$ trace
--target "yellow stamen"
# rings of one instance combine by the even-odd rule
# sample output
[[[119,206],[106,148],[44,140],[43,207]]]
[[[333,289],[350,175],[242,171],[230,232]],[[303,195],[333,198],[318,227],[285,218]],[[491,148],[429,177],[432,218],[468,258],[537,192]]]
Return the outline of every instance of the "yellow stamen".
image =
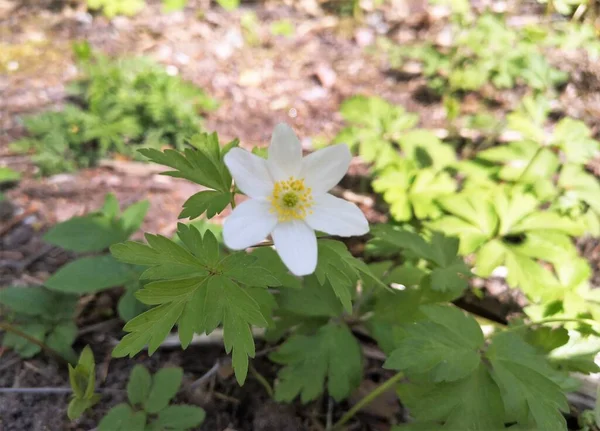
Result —
[[[275,183],[273,190],[272,196],[269,198],[272,206],[270,212],[276,213],[279,221],[284,222],[296,219],[304,219],[306,215],[313,212],[309,210],[313,206],[312,192],[311,188],[305,187],[304,180],[291,177],[287,180],[279,181]]]

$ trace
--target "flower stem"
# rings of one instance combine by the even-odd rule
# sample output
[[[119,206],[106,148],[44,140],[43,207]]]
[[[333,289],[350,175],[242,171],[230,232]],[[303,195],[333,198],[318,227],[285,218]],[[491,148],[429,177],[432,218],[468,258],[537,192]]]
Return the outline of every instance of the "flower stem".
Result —
[[[0,322],[0,330],[11,332],[16,335],[23,338],[32,343],[38,346],[49,354],[62,362],[67,363],[69,362],[57,351],[50,347],[46,344],[40,340],[24,332],[15,326],[12,325],[7,322]]]
[[[372,402],[378,397],[398,383],[404,376],[404,372],[399,372],[376,388],[364,397],[347,412],[335,423],[332,429],[334,430],[338,430],[355,415],[358,411]]]
[[[230,202],[232,210],[235,209],[236,205],[235,200],[236,188],[235,184],[233,184],[231,190],[231,200]]]

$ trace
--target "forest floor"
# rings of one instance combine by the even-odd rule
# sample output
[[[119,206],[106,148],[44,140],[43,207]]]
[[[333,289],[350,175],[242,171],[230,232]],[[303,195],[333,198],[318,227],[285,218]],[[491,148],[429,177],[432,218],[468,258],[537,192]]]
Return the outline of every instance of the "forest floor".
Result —
[[[47,0],[23,2],[0,0],[0,161],[24,174],[24,179],[6,193],[10,202],[0,207],[0,285],[39,284],[73,256],[58,249],[44,246],[40,236],[51,225],[99,208],[106,193],[114,192],[123,206],[147,198],[152,206],[141,230],[172,236],[182,203],[198,189],[188,182],[158,175],[160,167],[120,159],[105,161],[99,167],[39,179],[28,157],[10,152],[9,143],[23,135],[21,117],[48,109],[59,109],[66,99],[65,85],[78,75],[70,44],[85,39],[96,49],[112,55],[143,55],[152,57],[200,87],[221,103],[218,109],[206,117],[206,129],[217,132],[223,141],[238,137],[244,146],[267,145],[273,125],[284,120],[294,127],[307,151],[313,149],[313,137],[332,138],[342,125],[338,107],[345,98],[358,94],[381,96],[420,115],[422,128],[445,129],[445,114],[440,100],[428,90],[421,76],[408,76],[390,67],[388,60],[369,47],[382,35],[400,44],[437,38],[445,24],[440,13],[417,0],[396,1],[377,12],[368,12],[361,21],[325,13],[314,1],[249,3],[229,13],[202,0],[190,1],[184,11],[167,14],[161,13],[159,3],[152,0],[143,12],[132,18],[119,17],[110,21],[101,16],[90,16],[83,8]],[[243,388],[238,387],[231,375],[223,348],[218,344],[198,344],[186,350],[166,346],[151,357],[140,353],[134,360],[110,360],[110,350],[120,336],[121,323],[113,318],[116,295],[110,291],[87,299],[79,315],[80,336],[75,347],[91,344],[105,360],[98,365],[105,379],[98,382],[102,388],[124,388],[131,368],[137,363],[145,363],[152,371],[167,364],[183,366],[186,386],[220,363],[219,370],[195,390],[183,391],[179,399],[202,406],[208,411],[204,430],[248,430],[265,431],[320,430],[318,425],[339,417],[353,402],[384,378],[376,352],[365,343],[368,358],[366,379],[351,400],[338,405],[325,398],[308,405],[276,405],[252,374]],[[91,430],[110,407],[124,399],[125,393],[105,396],[93,415],[72,423],[66,417],[67,395],[0,395],[0,431]],[[586,121],[597,136],[600,129],[600,65],[577,56],[566,62],[559,55],[548,53],[553,63],[574,73],[559,97],[563,112]],[[13,353],[0,351],[0,387],[64,387],[69,384],[66,368],[50,359],[21,360]],[[394,394],[387,394],[375,402],[350,425],[350,430],[386,430],[406,417]],[[522,305],[520,296],[493,281],[486,286],[490,294],[483,300],[465,301],[493,319],[504,319]],[[355,186],[366,167],[356,163],[338,191],[356,200],[372,222],[385,221],[385,210],[370,191]],[[493,93],[498,116],[514,108],[523,95],[522,89]],[[239,17],[252,9],[261,23],[254,29],[256,41],[249,45]],[[292,37],[274,36],[268,30],[271,23],[288,18],[296,28]],[[276,368],[263,355],[252,362],[257,371],[272,381]],[[587,241],[580,245],[591,262],[600,262],[600,243]],[[464,100],[475,113],[484,102],[475,95]],[[522,14],[535,17],[543,15],[531,7]],[[268,347],[258,344],[257,352]]]

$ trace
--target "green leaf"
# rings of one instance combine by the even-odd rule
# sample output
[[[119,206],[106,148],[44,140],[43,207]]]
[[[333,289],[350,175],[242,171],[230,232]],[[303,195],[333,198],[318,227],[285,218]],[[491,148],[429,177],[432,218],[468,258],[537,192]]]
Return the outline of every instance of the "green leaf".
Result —
[[[149,372],[143,365],[138,364],[132,369],[127,386],[127,394],[129,401],[132,405],[141,405],[145,403],[149,395],[152,383],[152,378]]]
[[[276,280],[280,283],[271,287],[280,286],[298,289],[302,288],[302,279],[291,274],[274,249],[269,247],[262,247],[254,249],[250,255],[256,258],[256,265],[268,270]]]
[[[330,323],[320,328],[314,336],[296,335],[289,338],[276,352],[271,354],[270,359],[286,366],[278,373],[279,381],[275,389],[275,400],[289,402],[299,394],[303,403],[316,399],[322,392],[325,386],[325,381],[327,377],[327,389],[329,393],[335,400],[340,401],[350,395],[351,391],[357,387],[362,377],[362,359],[360,346],[348,328],[344,325],[338,325]]]
[[[144,406],[144,410],[149,413],[157,413],[164,409],[168,406],[170,400],[175,397],[181,385],[183,374],[183,370],[178,367],[172,367],[168,368],[161,368],[152,378],[152,385],[146,399],[143,404]]]
[[[278,296],[278,300],[280,308],[302,316],[311,316],[315,317],[320,316],[336,317],[342,313],[342,306],[340,302],[337,298],[330,284],[321,285],[315,276],[311,275],[303,278],[303,285],[301,289],[282,289]]]
[[[128,356],[132,357],[140,351],[148,344],[149,353],[153,354],[169,333],[180,317],[186,304],[181,301],[176,302],[166,303],[151,309],[141,314],[130,321],[124,326],[123,330],[129,333],[123,337],[112,353],[112,357],[121,357]]]
[[[521,426],[547,430],[566,430],[566,422],[560,411],[568,411],[568,404],[565,396],[558,385],[550,379],[554,372],[549,366],[545,359],[519,337],[508,332],[503,332],[493,337],[492,342],[486,354],[492,366],[492,376],[497,385],[501,388],[504,405],[509,419],[516,420]]]
[[[0,289],[0,303],[13,311],[13,312],[32,316],[38,316],[53,317],[55,316],[52,309],[52,305],[58,301],[66,299],[65,295],[52,292],[40,286],[24,287],[19,287],[15,286]]]
[[[55,325],[46,336],[45,342],[48,346],[61,354],[64,358],[73,363],[76,361],[77,356],[71,347],[77,336],[78,328],[76,324],[72,321],[65,321]]]
[[[9,332],[4,334],[2,341],[3,346],[12,349],[22,357],[24,358],[28,358],[32,357],[41,351],[41,347],[35,344],[31,343],[26,339],[19,336],[11,332]],[[25,324],[15,325],[17,329],[34,338],[43,341],[48,329],[44,324],[34,323],[27,323]]]
[[[202,216],[206,211],[206,217],[209,219],[222,212],[230,203],[232,199],[232,194],[229,192],[224,192],[213,190],[209,190],[199,192],[190,197],[183,205],[183,209],[178,218],[189,218],[190,220]]]
[[[0,167],[0,184],[5,183],[18,181],[21,177],[20,173],[14,170],[7,167]]]
[[[144,431],[146,423],[146,413],[141,411],[135,413],[128,404],[122,403],[114,407],[103,417],[98,426],[98,431]]]
[[[74,420],[79,418],[84,412],[92,407],[100,401],[101,397],[100,395],[96,395],[89,399],[83,399],[75,398],[71,399],[68,405],[67,411],[67,415],[70,420]]]
[[[136,232],[141,226],[149,208],[150,204],[148,201],[140,201],[131,205],[124,210],[119,221],[119,222],[123,229],[127,233],[127,237]]]
[[[214,276],[209,279],[205,295],[205,301],[202,309],[203,323],[201,327],[208,333],[212,332],[219,323],[223,323],[225,349],[227,353],[232,352],[232,357],[236,378],[240,385],[244,383],[248,368],[248,357],[255,357],[255,347],[250,325],[266,327],[267,322],[261,312],[259,304],[244,290],[225,276]]]
[[[257,261],[255,257],[244,252],[238,252],[225,257],[220,263],[220,267],[224,275],[241,284],[257,287],[279,286],[282,283],[276,278],[266,269],[257,265]]]
[[[315,272],[317,279],[321,285],[325,287],[327,282],[329,284],[347,312],[351,312],[352,308],[352,298],[354,294],[356,283],[359,278],[372,283],[376,284],[385,289],[389,288],[372,274],[368,266],[363,262],[353,257],[342,242],[330,240],[324,240],[322,239],[318,241],[318,250],[319,258]]]
[[[45,284],[50,289],[63,292],[74,293],[86,293],[95,292],[113,287],[125,285],[134,280],[137,275],[130,266],[119,262],[111,256],[107,255],[80,258],[63,266],[48,279]]]
[[[443,430],[480,431],[489,431],[504,430],[504,412],[500,391],[483,363],[479,363],[465,378],[456,381],[438,384],[429,384],[415,383],[400,386],[399,393],[402,402],[409,407],[411,413],[417,421],[415,424],[423,424],[422,428],[415,429],[427,430],[438,429],[433,423],[443,421],[445,426],[438,428]],[[404,430],[406,428],[402,427],[398,429]]]
[[[256,265],[256,258],[242,253],[237,253],[221,259],[218,242],[210,230],[206,230],[203,235],[193,226],[178,224],[178,234],[183,246],[161,236],[147,235],[148,245],[130,242],[114,246],[110,249],[117,258],[126,262],[151,266],[141,277],[156,280],[135,293],[136,297],[145,303],[158,306],[141,314],[126,324],[124,330],[128,333],[113,351],[113,356],[118,357],[137,354],[148,343],[149,354],[153,353],[175,325],[179,326],[180,341],[184,347],[188,345],[194,333],[211,333],[218,325],[223,324],[225,346],[227,353],[233,352],[233,363],[238,381],[243,384],[248,370],[248,356],[254,357],[255,349],[250,325],[265,327],[269,324],[261,311],[271,310],[263,300],[260,305],[247,290],[236,284],[233,280],[249,284],[253,287],[281,284],[265,269]]]
[[[162,428],[182,430],[188,429],[199,426],[205,420],[205,411],[199,407],[188,405],[178,405],[174,406],[169,406],[159,412],[158,418],[156,422],[158,426]]]
[[[230,191],[232,179],[222,160],[224,153],[220,148],[217,135],[214,133],[210,135],[206,134],[199,134],[195,135],[191,138],[190,143],[195,149],[188,148],[182,152],[171,150],[166,150],[163,152],[153,149],[141,149],[140,153],[154,162],[173,168],[174,170],[162,173],[165,175],[186,179],[214,190],[226,193]]]
[[[131,235],[113,220],[101,215],[91,215],[82,217],[75,217],[54,226],[43,237],[44,241],[68,250],[78,252],[84,252],[101,251],[116,243],[126,240]]]
[[[432,382],[452,381],[464,378],[473,372],[481,363],[479,351],[483,346],[484,340],[480,327],[474,319],[456,308],[446,306],[428,305],[420,309],[429,320],[419,321],[405,327],[406,335],[398,347],[385,362],[384,367],[399,370],[405,370],[412,375],[427,374]]]
[[[319,257],[316,269],[315,274],[320,284],[324,286],[327,281],[347,312],[351,312],[352,308],[352,297],[355,284],[358,279],[358,275],[355,268],[347,262],[353,259],[343,243],[337,241],[327,240],[318,240],[318,253]]]

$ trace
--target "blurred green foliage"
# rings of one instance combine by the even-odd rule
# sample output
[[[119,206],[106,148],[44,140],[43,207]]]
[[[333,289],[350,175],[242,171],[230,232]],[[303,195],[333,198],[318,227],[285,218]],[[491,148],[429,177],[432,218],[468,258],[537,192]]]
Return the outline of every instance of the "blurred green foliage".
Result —
[[[160,148],[164,146],[182,148],[187,138],[195,133],[202,131],[202,118],[199,113],[214,110],[218,104],[200,89],[176,76],[171,76],[159,65],[147,59],[138,58],[113,59],[91,52],[86,44],[75,45],[76,53],[80,59],[79,66],[83,75],[69,87],[69,92],[76,103],[66,105],[62,111],[54,112],[50,111],[24,119],[24,124],[30,136],[13,143],[12,148],[19,151],[32,152],[34,161],[39,167],[42,174],[47,175],[92,166],[100,159],[114,153],[119,153],[129,157],[139,157],[136,150],[141,147]]]
[[[567,80],[566,74],[550,66],[539,44],[524,37],[519,31],[507,26],[503,18],[492,14],[484,14],[471,23],[455,23],[448,38],[449,46],[438,46],[429,42],[411,46],[398,46],[391,48],[391,64],[400,65],[408,58],[422,62],[423,73],[428,79],[428,85],[441,94],[449,94],[468,91],[476,91],[490,83],[497,88],[512,88],[518,85],[526,85],[536,90],[548,91]]]

